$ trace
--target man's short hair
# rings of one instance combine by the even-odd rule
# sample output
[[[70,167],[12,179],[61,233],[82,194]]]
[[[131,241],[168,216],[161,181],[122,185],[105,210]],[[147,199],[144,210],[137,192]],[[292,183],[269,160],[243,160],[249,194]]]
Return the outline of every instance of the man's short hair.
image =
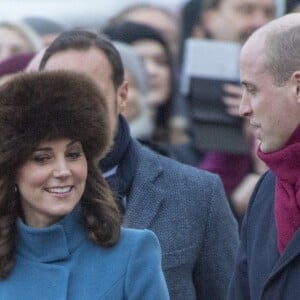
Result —
[[[289,80],[291,76],[295,71],[300,70],[300,56],[299,52],[300,46],[300,24],[286,29],[283,27],[278,30],[274,30],[269,32],[266,37],[265,42],[265,66],[272,76],[276,85],[280,86],[285,84]]]
[[[105,37],[93,32],[81,30],[69,30],[71,31],[66,31],[59,35],[49,46],[45,52],[41,61],[39,69],[42,70],[44,69],[47,62],[50,57],[59,52],[73,49],[82,50],[87,50],[94,47],[103,52],[106,56],[111,66],[112,70],[112,79],[114,86],[116,89],[123,83],[124,79],[124,70],[120,55],[117,50],[108,38]]]

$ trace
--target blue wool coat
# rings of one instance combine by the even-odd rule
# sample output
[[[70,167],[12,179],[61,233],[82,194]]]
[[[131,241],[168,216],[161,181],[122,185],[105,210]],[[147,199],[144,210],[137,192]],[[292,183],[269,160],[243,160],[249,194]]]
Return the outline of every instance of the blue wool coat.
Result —
[[[129,160],[136,160],[136,171],[127,201],[127,207],[124,219],[124,225],[134,228],[148,228],[156,234],[162,248],[162,259],[163,269],[167,282],[171,299],[186,300],[203,299],[224,300],[233,270],[235,257],[239,240],[237,225],[227,201],[221,182],[218,176],[177,162],[171,159],[159,155],[135,142],[136,151],[133,157],[129,156]]]
[[[0,299],[15,300],[98,300],[103,299],[112,300],[124,299],[137,300],[146,299],[157,300],[169,299],[166,285],[161,268],[160,248],[157,239],[153,233],[147,230],[140,230],[122,229],[119,242],[113,248],[105,248],[98,246],[87,240],[85,231],[78,220],[78,214],[75,210],[58,223],[47,228],[41,229],[27,227],[22,221],[18,222],[19,237],[17,251],[16,265],[9,277],[5,280],[0,281]]]
[[[277,246],[277,235],[274,211],[275,187],[275,175],[269,170],[260,180],[252,196],[242,227],[241,237],[242,239],[236,262],[235,272],[230,285],[228,300],[291,300],[300,299],[300,229],[298,229],[282,254],[280,256]]]

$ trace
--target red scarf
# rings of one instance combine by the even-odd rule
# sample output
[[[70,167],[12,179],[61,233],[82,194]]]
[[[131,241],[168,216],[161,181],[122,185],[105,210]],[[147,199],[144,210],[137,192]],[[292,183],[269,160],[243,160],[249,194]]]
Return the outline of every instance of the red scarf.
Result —
[[[257,152],[258,156],[265,162],[276,175],[275,198],[275,217],[278,239],[277,244],[280,254],[282,253],[298,228],[300,228],[300,124],[289,139],[284,147],[280,150],[268,153],[263,153],[259,148]]]

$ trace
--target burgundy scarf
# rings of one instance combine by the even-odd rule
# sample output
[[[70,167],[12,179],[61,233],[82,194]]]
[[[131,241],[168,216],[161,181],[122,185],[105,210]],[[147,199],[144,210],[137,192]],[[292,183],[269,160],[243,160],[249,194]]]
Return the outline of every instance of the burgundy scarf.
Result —
[[[277,244],[280,254],[282,253],[298,228],[300,228],[300,124],[289,139],[284,147],[280,150],[268,153],[263,153],[259,148],[257,152],[258,156],[265,162],[276,175],[275,198],[275,218],[277,229],[278,240]]]

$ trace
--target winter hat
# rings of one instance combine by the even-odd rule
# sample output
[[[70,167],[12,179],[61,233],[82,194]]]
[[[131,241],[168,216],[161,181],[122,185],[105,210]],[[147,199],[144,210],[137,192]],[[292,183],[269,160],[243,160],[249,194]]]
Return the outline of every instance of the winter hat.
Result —
[[[147,25],[142,24],[133,22],[124,22],[117,24],[111,25],[103,29],[103,33],[110,37],[113,40],[120,41],[128,44],[132,44],[137,41],[147,39],[154,40],[161,44],[165,50],[169,58],[171,56],[169,48],[166,42],[160,33],[155,29]]]
[[[11,174],[29,158],[35,148],[43,141],[58,138],[67,138],[81,142],[88,161],[97,161],[105,155],[111,143],[111,135],[109,127],[109,122],[105,98],[95,84],[85,75],[68,71],[56,71],[54,72],[34,72],[17,75],[0,87],[0,178]]]

